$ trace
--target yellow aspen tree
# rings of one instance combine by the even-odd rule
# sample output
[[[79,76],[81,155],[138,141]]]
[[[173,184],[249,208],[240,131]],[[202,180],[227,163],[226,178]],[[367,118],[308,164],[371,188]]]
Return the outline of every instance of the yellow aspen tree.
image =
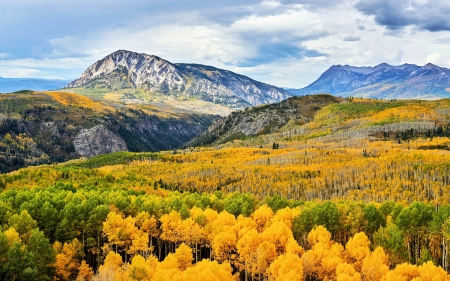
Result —
[[[305,252],[301,257],[303,261],[305,274],[307,278],[334,279],[336,278],[336,267],[343,262],[343,246],[335,242],[331,241],[331,235],[323,226],[319,226],[312,229],[308,235],[308,241],[311,249]]]
[[[97,275],[92,279],[95,281],[101,281],[112,280],[125,281],[125,274],[121,264],[123,264],[122,257],[118,254],[112,251],[110,251],[107,255],[103,264],[99,267]]]
[[[442,281],[449,280],[450,278],[450,277],[444,269],[440,267],[435,266],[432,261],[429,261],[418,267],[418,269],[420,274],[420,278],[424,281]]]
[[[264,231],[263,230],[268,222],[273,218],[274,214],[271,208],[266,205],[262,205],[262,206],[255,210],[251,216],[251,217],[255,222],[256,223],[258,232]]]
[[[177,259],[178,265],[178,269],[182,271],[192,265],[193,255],[192,253],[192,249],[188,246],[186,244],[182,243],[176,250],[174,254],[175,258]]]
[[[271,242],[276,248],[278,255],[284,254],[286,251],[286,246],[290,238],[293,238],[293,234],[291,229],[283,222],[279,221],[281,222],[275,222],[273,223],[261,233],[262,237],[262,239]]]
[[[78,275],[78,271],[80,267],[79,259],[81,254],[83,250],[83,244],[76,239],[75,239],[70,243],[64,243],[59,254],[58,251],[55,258],[56,276],[56,280],[67,280],[73,277]],[[56,247],[53,248],[60,248],[60,244],[56,244]]]
[[[147,280],[151,280],[152,277],[156,266],[154,267],[151,266],[151,263],[148,263],[145,258],[139,255],[137,255],[132,258],[131,263],[126,273],[127,273],[128,277],[134,280],[142,281]]]
[[[247,231],[245,235],[238,241],[237,246],[238,256],[239,258],[236,264],[240,270],[244,270],[245,280],[248,280],[248,274],[255,276],[257,269],[257,249],[262,240],[260,235],[255,228],[251,230]]]
[[[186,270],[175,275],[173,281],[209,281],[213,280],[222,281],[238,281],[239,279],[237,275],[232,275],[232,268],[228,262],[226,262],[219,264],[217,261],[203,260],[188,268]]]
[[[289,253],[279,256],[272,262],[267,271],[269,280],[274,281],[281,281],[300,280],[304,280],[303,263],[301,258],[297,255]]]
[[[381,247],[377,247],[375,250],[365,257],[362,263],[361,273],[364,280],[370,281],[374,281],[381,280],[384,275],[389,271],[389,257],[385,254],[383,249]]]
[[[79,268],[78,277],[77,275],[76,281],[87,281],[91,280],[94,274],[94,272],[90,266],[83,260]]]
[[[19,233],[13,228],[11,227],[3,233],[6,235],[8,242],[9,249],[15,243],[21,243],[22,241],[20,238]]]
[[[356,272],[356,271],[352,264],[342,263],[337,266],[336,271],[337,281],[361,281],[361,276],[359,272]]]
[[[275,260],[278,256],[275,245],[268,241],[262,241],[258,246],[256,250],[256,273],[260,276],[264,276],[271,263]]]
[[[236,234],[233,228],[229,228],[225,229],[220,233],[215,236],[212,242],[212,249],[214,258],[221,262],[225,261],[232,262],[235,260],[235,256],[237,240]]]
[[[397,265],[394,270],[392,270],[386,273],[387,274],[383,277],[382,281],[409,281],[413,279],[414,278],[420,277],[420,273],[418,268],[414,265],[406,263],[405,263]]]
[[[362,262],[370,253],[370,242],[367,236],[362,232],[356,234],[351,238],[350,238],[346,245],[344,254],[348,262],[353,265],[358,272],[361,272]]]

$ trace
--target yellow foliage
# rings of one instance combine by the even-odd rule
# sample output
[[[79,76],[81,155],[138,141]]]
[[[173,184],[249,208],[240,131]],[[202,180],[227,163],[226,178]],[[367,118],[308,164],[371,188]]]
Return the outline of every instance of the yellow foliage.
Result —
[[[295,254],[287,253],[288,254],[281,255],[271,264],[268,270],[269,280],[278,281],[304,280],[303,263],[301,259]]]
[[[92,100],[87,97],[80,95],[71,93],[63,92],[45,92],[45,94],[53,98],[54,100],[62,105],[67,106],[67,105],[81,108],[85,108],[90,109],[97,112],[102,112],[108,110],[113,110],[111,107],[103,105],[100,103]]]
[[[12,228],[10,228],[4,232],[8,240],[8,244],[9,248],[15,243],[21,243],[22,241],[19,236],[19,234],[15,229],[11,227]]]
[[[79,271],[76,281],[87,281],[91,280],[94,274],[94,272],[90,266],[83,260],[79,268]]]
[[[344,263],[337,265],[336,271],[337,281],[361,281],[361,277],[360,273],[355,271],[355,268],[350,264]]]
[[[267,205],[263,205],[256,210],[255,210],[251,216],[252,219],[256,222],[258,231],[261,232],[265,227],[267,222],[271,220],[273,218],[274,214],[271,208],[270,209]]]

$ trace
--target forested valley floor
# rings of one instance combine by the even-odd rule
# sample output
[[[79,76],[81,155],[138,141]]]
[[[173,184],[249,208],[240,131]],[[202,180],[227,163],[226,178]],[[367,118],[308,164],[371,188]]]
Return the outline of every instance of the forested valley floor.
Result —
[[[0,176],[0,280],[416,280],[448,280],[450,229],[450,143],[448,125],[450,102],[349,100],[345,103],[329,105],[318,111],[313,121],[299,125],[290,123],[275,133],[236,140],[223,144],[154,153],[121,152],[57,164],[28,167]]]

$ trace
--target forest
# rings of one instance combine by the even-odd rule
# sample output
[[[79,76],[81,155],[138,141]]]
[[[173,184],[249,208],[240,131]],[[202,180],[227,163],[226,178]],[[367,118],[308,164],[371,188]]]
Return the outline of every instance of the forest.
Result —
[[[276,132],[203,147],[189,147],[168,151],[139,153],[123,152],[24,168],[0,175],[0,280],[312,280],[448,280],[450,249],[450,203],[449,193],[450,147],[448,115],[449,101],[424,102],[349,100],[328,105],[317,111],[310,123],[296,124],[290,121]],[[5,136],[0,143],[1,150],[25,150],[35,144],[27,135]]]

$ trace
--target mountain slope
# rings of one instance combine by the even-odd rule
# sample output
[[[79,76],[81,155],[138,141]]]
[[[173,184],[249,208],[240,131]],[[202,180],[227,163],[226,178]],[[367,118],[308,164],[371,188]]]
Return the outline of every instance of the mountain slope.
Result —
[[[69,81],[63,80],[40,79],[28,78],[4,78],[0,77],[0,93],[8,93],[23,90],[29,90],[38,91],[59,89],[65,87]]]
[[[123,105],[105,101],[97,102],[86,97],[74,94],[58,92],[38,92],[24,91],[11,94],[0,95],[0,172],[6,172],[25,166],[64,161],[82,156],[90,156],[122,150],[126,150],[139,152],[146,151],[170,150],[177,148],[207,128],[218,116],[200,114],[169,106]]]
[[[209,66],[194,64],[174,64],[156,56],[131,52],[123,50],[119,50],[96,62],[83,73],[80,78],[68,84],[67,88],[76,92],[103,97],[112,91],[130,93],[144,101],[176,99],[182,100],[191,99],[204,101],[225,106],[232,109],[238,109],[261,104],[278,102],[291,96],[289,92],[280,88],[259,82],[239,74]]]
[[[329,104],[341,102],[343,99],[334,97],[330,95],[325,95],[314,95],[298,97],[293,97],[276,104],[264,105],[244,110],[245,111],[234,112],[226,118],[218,120],[205,131],[188,143],[188,146],[197,146],[211,144],[219,144],[238,139],[272,133],[278,131],[284,126],[288,125],[299,126],[308,123],[313,119],[316,112]]]
[[[384,63],[373,67],[357,67],[336,65],[331,67],[320,76],[316,81],[304,88],[290,91],[293,95],[302,95],[320,93],[328,93],[345,97],[350,96],[390,99],[411,98],[432,99],[450,97],[450,69],[445,68],[430,64],[423,66],[419,66],[411,64],[405,64],[398,66],[392,66]]]

